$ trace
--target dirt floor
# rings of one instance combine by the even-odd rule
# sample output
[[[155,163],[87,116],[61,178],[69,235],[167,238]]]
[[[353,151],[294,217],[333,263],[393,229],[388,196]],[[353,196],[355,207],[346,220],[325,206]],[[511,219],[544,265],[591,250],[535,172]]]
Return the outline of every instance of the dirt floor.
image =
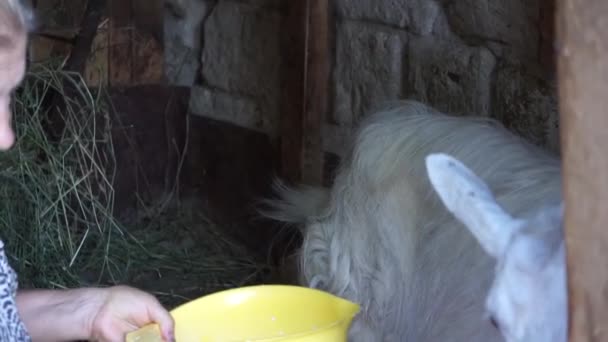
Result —
[[[178,200],[184,203],[193,211],[200,210],[210,215],[210,219],[219,224],[229,236],[243,243],[247,249],[262,258],[270,257],[269,265],[274,267],[281,257],[293,251],[296,244],[291,243],[297,236],[255,216],[254,205],[256,199],[270,194],[270,186],[275,168],[273,147],[266,136],[227,124],[187,114],[189,89],[163,86],[140,86],[111,92],[115,116],[113,136],[116,153],[117,172],[115,183],[116,196],[115,211],[124,221],[135,213],[142,200],[147,203],[158,203],[175,188]],[[161,281],[152,275],[142,275],[132,281],[137,285],[150,290],[174,293],[177,297],[192,298],[202,294],[196,280],[182,274],[165,274]],[[255,281],[266,283],[293,283],[293,273],[287,275],[270,272]],[[210,237],[197,236],[196,221],[175,234],[184,236],[184,243],[191,244],[198,239]],[[186,248],[177,243],[174,248]]]

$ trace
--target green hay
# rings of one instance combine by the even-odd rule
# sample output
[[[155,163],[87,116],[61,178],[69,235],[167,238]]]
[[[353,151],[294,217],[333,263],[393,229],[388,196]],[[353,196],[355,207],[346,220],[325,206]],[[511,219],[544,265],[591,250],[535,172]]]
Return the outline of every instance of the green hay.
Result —
[[[13,124],[19,141],[11,151],[0,154],[0,236],[6,244],[8,257],[19,276],[21,287],[55,288],[132,283],[156,293],[167,303],[175,304],[188,298],[182,297],[183,287],[196,285],[198,294],[259,282],[267,267],[248,254],[246,250],[221,234],[221,229],[207,219],[198,209],[181,206],[167,206],[162,210],[156,210],[153,216],[140,215],[126,228],[116,220],[112,212],[114,191],[113,187],[114,161],[110,120],[107,98],[102,90],[92,93],[79,75],[63,73],[47,65],[32,65],[19,91],[14,96],[14,113]],[[51,141],[45,131],[43,121],[45,115],[42,100],[51,88],[64,94],[63,84],[67,80],[79,89],[75,96],[65,100],[65,109],[61,115],[66,124],[65,132],[57,142]]]

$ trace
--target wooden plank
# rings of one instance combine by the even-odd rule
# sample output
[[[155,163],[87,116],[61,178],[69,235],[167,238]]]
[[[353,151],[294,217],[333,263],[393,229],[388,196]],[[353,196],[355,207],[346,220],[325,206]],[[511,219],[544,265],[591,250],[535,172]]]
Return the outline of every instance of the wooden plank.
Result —
[[[164,42],[164,7],[166,3],[166,0],[133,0],[132,6],[134,27],[135,26],[139,32],[143,32],[152,38],[162,46]]]
[[[106,16],[102,18],[101,22],[98,26],[98,30],[92,43],[91,49],[91,53],[88,58],[87,64],[86,64],[83,77],[87,85],[92,86],[100,86],[98,85],[106,86],[108,81],[109,59],[109,50],[108,46],[109,38],[109,21]]]
[[[132,15],[132,27],[134,27],[133,40],[133,78],[132,82],[139,85],[146,84],[159,84],[164,82],[164,20],[163,1],[137,0],[133,0]]]
[[[164,75],[163,70],[164,66],[163,47],[161,39],[163,22],[162,1],[145,2],[138,0],[109,0],[109,16],[110,22],[108,36],[108,50],[109,85],[114,86],[124,86],[163,83]]]
[[[37,28],[31,38],[29,56],[31,61],[35,63],[47,61],[52,58],[63,60],[63,70],[82,73],[87,85],[92,86],[103,84],[107,81],[107,64],[108,60],[107,45],[108,45],[106,12],[107,4],[106,0],[47,0],[45,1],[36,1],[35,16],[41,20],[37,24]]]
[[[568,283],[570,314],[569,319],[569,341],[608,341],[608,268],[606,264],[608,257],[608,168],[606,149],[608,145],[608,116],[606,112],[608,105],[608,63],[605,58],[608,53],[608,20],[608,0],[559,0],[557,4],[558,70],[563,162],[564,170],[565,228],[568,264]]]
[[[43,62],[53,58],[57,58],[65,60],[71,53],[74,43],[74,39],[78,33],[81,20],[85,11],[86,3],[80,0],[76,1],[72,0],[47,0],[45,1],[28,1],[33,7],[36,20],[36,29],[30,40],[30,44],[29,57],[32,62]]]
[[[133,30],[131,29],[132,7],[132,0],[108,0],[110,22],[108,36],[108,73],[108,82],[110,86],[122,86],[131,85],[133,77],[133,72],[134,68],[133,63],[134,59],[133,52]]]
[[[284,32],[282,44],[284,53],[283,90],[280,125],[280,144],[281,175],[286,181],[314,184],[321,184],[323,176],[323,160],[321,134],[321,125],[326,112],[330,62],[329,55],[329,19],[328,0],[296,0],[286,2],[287,9],[283,21]]]
[[[91,49],[97,33],[98,26],[105,12],[107,5],[106,0],[88,0],[80,26],[78,34],[74,37],[74,47],[72,49],[63,69],[66,71],[71,71],[79,73],[83,73],[91,55],[94,54]]]
[[[133,67],[132,79],[131,83],[135,85],[151,85],[164,83],[164,58],[162,45],[149,33],[137,30],[133,36],[133,40],[132,44],[133,48],[133,59],[132,63]]]

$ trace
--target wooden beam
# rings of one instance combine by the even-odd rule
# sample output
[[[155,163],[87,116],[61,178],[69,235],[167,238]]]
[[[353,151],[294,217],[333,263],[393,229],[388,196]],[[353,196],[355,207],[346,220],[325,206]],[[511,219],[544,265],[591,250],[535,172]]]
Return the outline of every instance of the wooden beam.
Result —
[[[559,0],[557,5],[558,69],[563,163],[564,169],[565,229],[567,251],[569,306],[569,341],[608,341],[608,268],[606,264],[608,257],[608,159],[606,152],[608,141],[608,64],[606,60],[608,53],[608,20],[608,0]]]
[[[286,33],[283,37],[284,65],[284,77],[280,124],[281,162],[281,174],[284,179],[293,182],[301,182],[311,184],[321,184],[323,179],[323,161],[321,127],[327,109],[330,66],[329,31],[329,0],[296,0],[286,2],[287,9],[283,24]]]

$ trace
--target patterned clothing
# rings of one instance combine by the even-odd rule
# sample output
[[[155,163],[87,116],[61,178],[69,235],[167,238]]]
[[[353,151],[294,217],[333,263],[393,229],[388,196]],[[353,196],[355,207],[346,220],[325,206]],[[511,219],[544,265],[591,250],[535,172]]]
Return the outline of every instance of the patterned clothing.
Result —
[[[9,264],[4,251],[4,244],[0,239],[0,342],[13,342],[32,341],[27,332],[23,323],[21,320],[17,310],[15,300],[18,284],[17,275]]]

